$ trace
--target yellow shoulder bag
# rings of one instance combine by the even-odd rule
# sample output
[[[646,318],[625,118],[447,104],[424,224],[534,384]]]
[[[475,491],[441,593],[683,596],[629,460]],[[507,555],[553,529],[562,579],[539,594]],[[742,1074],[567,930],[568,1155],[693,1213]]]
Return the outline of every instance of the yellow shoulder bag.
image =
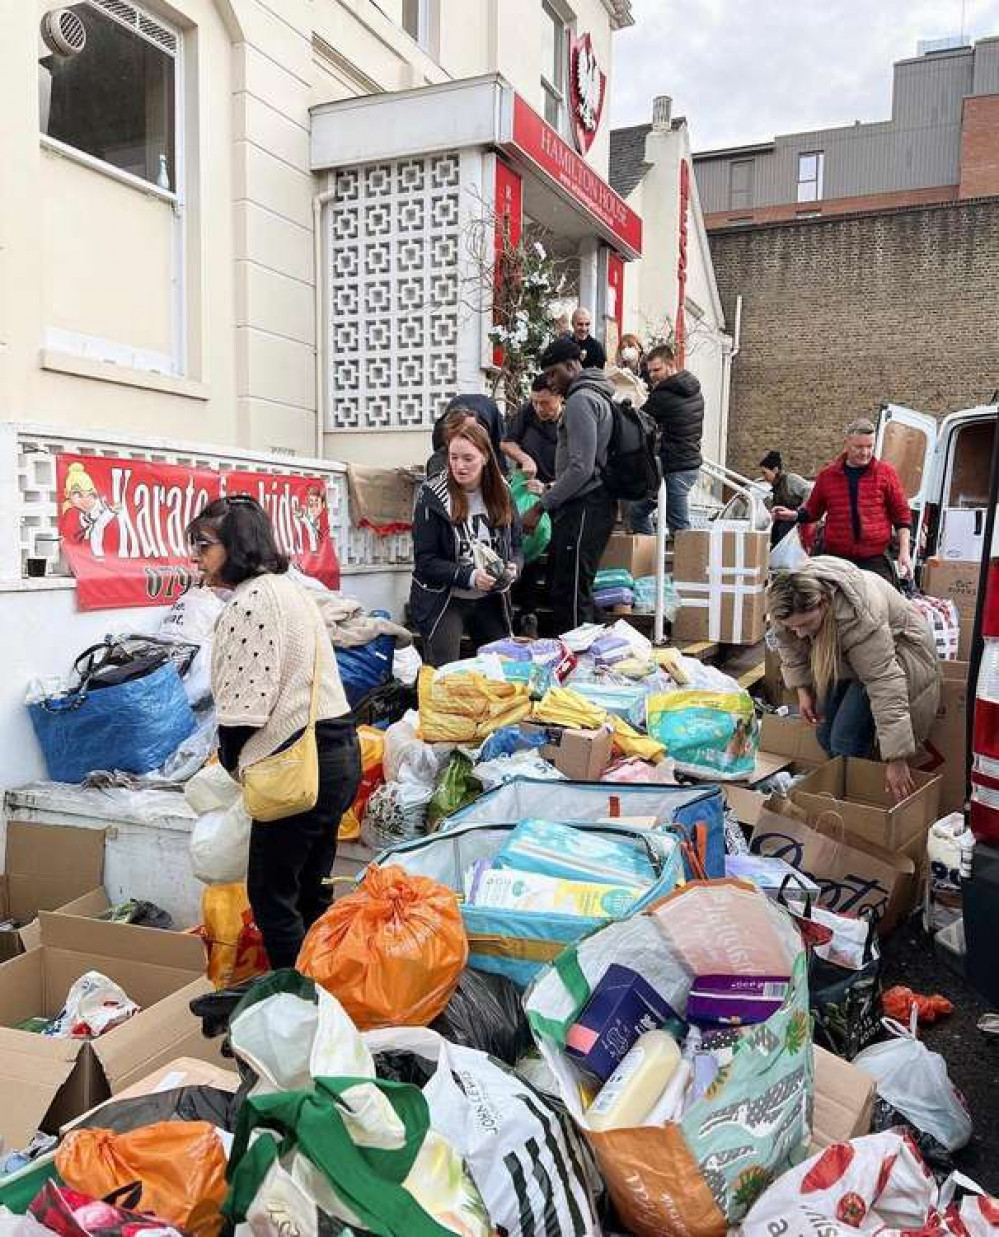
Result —
[[[315,730],[317,718],[319,686],[320,634],[317,630],[312,690],[308,725],[300,737],[289,746],[255,763],[245,770],[242,780],[245,810],[254,821],[268,823],[310,811],[317,804],[319,789],[319,764]]]

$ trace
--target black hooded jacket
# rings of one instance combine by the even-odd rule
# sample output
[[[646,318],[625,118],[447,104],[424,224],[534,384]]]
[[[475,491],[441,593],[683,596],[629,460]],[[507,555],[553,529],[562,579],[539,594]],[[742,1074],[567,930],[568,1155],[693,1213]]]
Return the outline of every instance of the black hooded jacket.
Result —
[[[433,453],[427,464],[427,476],[433,476],[443,471],[447,465],[447,449],[444,443],[444,420],[453,409],[462,407],[473,413],[488,435],[502,472],[506,475],[508,471],[508,460],[499,448],[505,431],[503,416],[496,402],[489,397],[481,394],[469,394],[454,397],[449,402],[443,414],[434,424],[432,436]]]
[[[425,639],[432,635],[451,598],[454,588],[471,588],[474,568],[459,563],[459,536],[451,517],[451,499],[448,487],[448,475],[446,470],[424,482],[417,495],[413,524],[414,568],[410,599],[411,619]],[[519,572],[523,565],[520,518],[511,497],[513,520],[511,527],[498,530],[498,551],[506,562],[515,562]],[[507,587],[502,593],[508,621],[513,618]]]
[[[704,401],[699,380],[687,370],[682,370],[655,385],[642,410],[654,418],[660,430],[660,450],[664,474],[695,470],[702,464],[701,444],[704,414]]]

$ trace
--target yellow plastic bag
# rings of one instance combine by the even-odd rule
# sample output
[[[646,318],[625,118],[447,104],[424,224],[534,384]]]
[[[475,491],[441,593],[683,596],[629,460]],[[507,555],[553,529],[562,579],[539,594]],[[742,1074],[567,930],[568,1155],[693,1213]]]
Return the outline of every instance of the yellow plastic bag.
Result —
[[[433,668],[425,666],[421,669],[418,684],[421,739],[427,743],[471,743],[483,740],[500,727],[515,724],[528,716],[531,708],[529,689],[526,684],[493,681],[475,672],[460,672],[437,679]]]
[[[244,883],[207,886],[202,899],[202,925],[195,930],[205,944],[208,957],[206,975],[219,990],[266,973],[270,968],[262,936],[253,919]]]
[[[165,1121],[119,1134],[100,1128],[71,1131],[56,1153],[56,1169],[67,1186],[91,1197],[101,1198],[134,1183],[141,1183],[141,1195],[132,1210],[151,1213],[194,1237],[216,1237],[223,1225],[221,1207],[227,1193],[225,1151],[216,1128],[206,1121]]]
[[[468,943],[455,892],[429,878],[411,875],[399,866],[369,866],[358,890],[339,899],[309,930],[295,968],[337,998],[357,1027],[363,1030],[402,1025],[419,1026],[430,1024],[448,1004],[468,957]]]
[[[373,727],[361,725],[357,730],[361,750],[362,778],[354,803],[341,820],[337,836],[340,841],[351,841],[359,838],[364,810],[368,800],[376,788],[384,782],[383,760],[385,745],[385,733]]]

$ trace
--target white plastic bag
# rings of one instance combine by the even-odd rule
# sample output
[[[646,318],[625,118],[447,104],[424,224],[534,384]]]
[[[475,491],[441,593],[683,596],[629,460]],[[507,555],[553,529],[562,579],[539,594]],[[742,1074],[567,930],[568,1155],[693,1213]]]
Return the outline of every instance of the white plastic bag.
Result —
[[[474,765],[472,772],[482,785],[484,791],[490,790],[516,777],[526,777],[537,780],[565,780],[565,776],[535,750],[515,752],[511,755],[504,754],[487,761]]]
[[[196,878],[206,884],[226,884],[246,881],[248,867],[251,820],[244,808],[241,797],[229,807],[205,813],[199,817],[193,828],[189,847],[192,871]]]
[[[389,726],[385,733],[385,744],[383,758],[384,775],[387,782],[396,781],[406,778],[433,787],[441,764],[441,759],[433,747],[418,738],[419,713],[411,709],[398,721]]]
[[[390,1028],[364,1033],[364,1043],[374,1058],[383,1052],[406,1052],[437,1066],[423,1090],[433,1129],[461,1154],[487,1207],[492,1227],[513,1237],[530,1237],[537,1233],[573,1233],[580,1237],[597,1237],[602,1231],[596,1216],[593,1188],[595,1170],[586,1148],[568,1120],[559,1120],[559,1109],[481,1051],[449,1042],[428,1028]]]
[[[407,686],[411,687],[416,684],[420,670],[423,664],[422,658],[413,645],[402,648],[396,648],[393,658],[393,665],[392,669],[393,677]]]
[[[795,571],[808,561],[808,556],[802,545],[798,529],[795,525],[770,552],[770,565],[771,571]]]
[[[961,1096],[951,1083],[944,1058],[930,1050],[916,1038],[917,1012],[914,1005],[909,1029],[892,1019],[881,1020],[894,1038],[867,1048],[855,1057],[854,1064],[875,1078],[879,1095],[918,1129],[929,1134],[950,1152],[958,1151],[970,1141],[973,1131],[972,1121]]]
[[[218,616],[224,607],[223,601],[209,588],[194,588],[185,593],[170,609],[161,622],[159,635],[189,642],[201,643],[211,639]]]
[[[251,820],[244,807],[241,787],[219,764],[205,766],[185,786],[185,798],[189,806],[200,815],[192,830],[189,846],[193,875],[205,884],[223,884],[245,881],[247,875]]]
[[[939,1189],[914,1146],[901,1135],[886,1132],[831,1145],[778,1178],[761,1196],[736,1232],[737,1237],[804,1237],[855,1237],[859,1234],[881,1237],[942,1237],[946,1234],[964,1237],[982,1237],[999,1232],[999,1205],[965,1179],[947,1181]],[[959,1203],[952,1202],[956,1184],[973,1192]]]
[[[65,1006],[44,1034],[53,1038],[92,1039],[128,1020],[139,1008],[118,985],[98,971],[89,971],[74,982],[67,996]]]

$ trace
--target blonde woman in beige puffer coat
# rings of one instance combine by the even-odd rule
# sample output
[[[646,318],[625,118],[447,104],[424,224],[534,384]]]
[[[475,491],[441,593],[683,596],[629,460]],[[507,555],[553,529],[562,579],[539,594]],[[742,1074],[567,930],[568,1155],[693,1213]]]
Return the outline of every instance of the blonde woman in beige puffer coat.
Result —
[[[875,742],[886,767],[886,788],[896,801],[913,792],[909,761],[930,732],[939,702],[940,670],[933,634],[924,615],[882,578],[835,557],[816,557],[798,571],[777,575],[767,591],[767,610],[776,631],[784,679],[788,687],[797,690],[801,715],[817,727],[817,740],[831,756],[869,757]]]

